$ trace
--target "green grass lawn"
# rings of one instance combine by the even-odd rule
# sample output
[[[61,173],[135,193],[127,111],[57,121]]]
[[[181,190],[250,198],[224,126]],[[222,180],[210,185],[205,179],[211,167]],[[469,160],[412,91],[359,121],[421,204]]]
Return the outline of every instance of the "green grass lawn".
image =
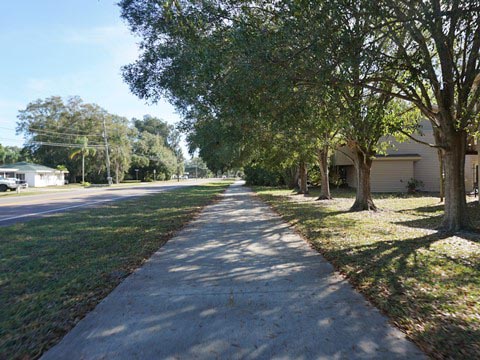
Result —
[[[146,260],[182,227],[203,207],[211,202],[228,186],[229,182],[218,182],[212,184],[193,186],[129,201],[111,203],[98,208],[59,214],[46,218],[0,228],[0,359],[12,358],[23,359],[36,358],[53,345],[90,310],[129,274]]]
[[[292,191],[258,187],[255,191],[298,230],[320,252],[364,294],[413,340],[432,357],[439,358],[471,359],[480,357],[480,233],[467,232],[451,236],[435,231],[442,218],[443,207],[438,198],[430,196],[384,195],[375,196],[374,201],[381,210],[377,212],[364,212],[352,213],[347,211],[353,202],[353,193],[347,191],[333,192],[333,201],[315,201],[317,194],[314,190],[310,196],[295,195]],[[480,207],[472,201],[469,208],[476,227],[480,229]]]

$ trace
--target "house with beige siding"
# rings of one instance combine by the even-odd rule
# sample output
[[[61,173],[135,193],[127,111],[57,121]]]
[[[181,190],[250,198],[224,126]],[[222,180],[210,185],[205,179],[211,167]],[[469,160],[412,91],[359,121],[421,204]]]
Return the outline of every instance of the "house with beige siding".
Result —
[[[440,188],[440,167],[437,149],[411,140],[399,142],[392,137],[387,137],[381,140],[392,144],[385,154],[376,156],[373,162],[371,172],[371,186],[372,192],[406,192],[408,180],[413,179],[421,181],[424,185],[420,190],[432,192],[438,192]],[[351,153],[348,148],[342,147],[335,152],[333,163],[339,174],[350,187],[356,188],[356,174]],[[467,192],[473,191],[478,178],[478,159],[477,152],[470,149],[467,153],[465,168],[465,182]],[[423,121],[421,133],[414,136],[418,139],[428,143],[434,143],[433,130],[429,121]]]

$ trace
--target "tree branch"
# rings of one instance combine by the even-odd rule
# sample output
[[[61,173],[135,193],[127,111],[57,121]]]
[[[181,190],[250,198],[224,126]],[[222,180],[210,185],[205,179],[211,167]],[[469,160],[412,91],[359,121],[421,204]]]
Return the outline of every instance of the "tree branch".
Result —
[[[399,130],[399,132],[408,137],[412,140],[418,143],[434,148],[440,149],[444,149],[444,147],[439,145],[432,144],[425,141],[420,140],[414,137],[410,134],[409,133],[404,131],[405,130]]]

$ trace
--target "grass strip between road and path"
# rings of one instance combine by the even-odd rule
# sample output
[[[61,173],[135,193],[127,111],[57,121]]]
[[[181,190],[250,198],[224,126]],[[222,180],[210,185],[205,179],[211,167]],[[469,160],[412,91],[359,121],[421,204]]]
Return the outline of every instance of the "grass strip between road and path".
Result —
[[[117,184],[108,185],[106,184],[91,184],[88,186],[84,186],[79,183],[72,183],[67,185],[59,186],[35,187],[21,188],[18,193],[16,190],[11,190],[3,192],[0,192],[0,198],[13,198],[21,196],[31,196],[59,193],[67,193],[80,190],[93,190],[105,188],[122,188],[163,184],[181,184],[189,180],[169,180],[157,181],[143,182],[135,180],[133,181],[127,181]]]
[[[0,312],[0,359],[23,359],[38,358],[41,354],[60,340],[84,315],[91,310],[129,274],[137,268],[198,213],[202,208],[216,199],[231,183],[224,181],[215,183],[182,188],[126,201],[110,203],[104,206],[66,213],[59,213],[46,218],[0,228],[0,300],[2,308]]]
[[[348,211],[353,202],[353,192],[334,192],[335,201],[315,201],[318,194],[315,190],[308,196],[296,195],[290,190],[256,187],[257,194],[268,203],[321,253],[359,290],[367,297],[430,356],[441,359],[469,359],[478,358],[480,353],[480,233],[466,232],[453,236],[436,231],[443,214],[443,207],[436,197],[425,195],[376,195],[375,202],[381,210],[377,212],[363,212],[353,213]],[[476,227],[480,229],[480,208],[473,200],[468,206]]]

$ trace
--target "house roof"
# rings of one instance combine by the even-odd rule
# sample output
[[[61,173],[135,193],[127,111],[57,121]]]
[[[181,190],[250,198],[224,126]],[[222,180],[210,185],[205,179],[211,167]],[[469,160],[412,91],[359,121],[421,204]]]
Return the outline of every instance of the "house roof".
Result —
[[[380,155],[382,154],[376,154],[375,157],[390,157],[388,158],[395,157],[420,157],[421,155],[417,153],[405,153],[407,154],[400,153],[396,153],[394,154],[386,154]]]
[[[19,162],[17,163],[5,165],[0,166],[0,170],[5,169],[15,169],[15,171],[24,172],[59,172],[60,170],[48,167],[43,165],[25,162]],[[63,171],[61,172],[65,172],[67,171]]]
[[[416,153],[409,153],[405,154],[394,154],[378,155],[380,154],[375,155],[375,160],[419,160],[421,159],[421,155]]]

